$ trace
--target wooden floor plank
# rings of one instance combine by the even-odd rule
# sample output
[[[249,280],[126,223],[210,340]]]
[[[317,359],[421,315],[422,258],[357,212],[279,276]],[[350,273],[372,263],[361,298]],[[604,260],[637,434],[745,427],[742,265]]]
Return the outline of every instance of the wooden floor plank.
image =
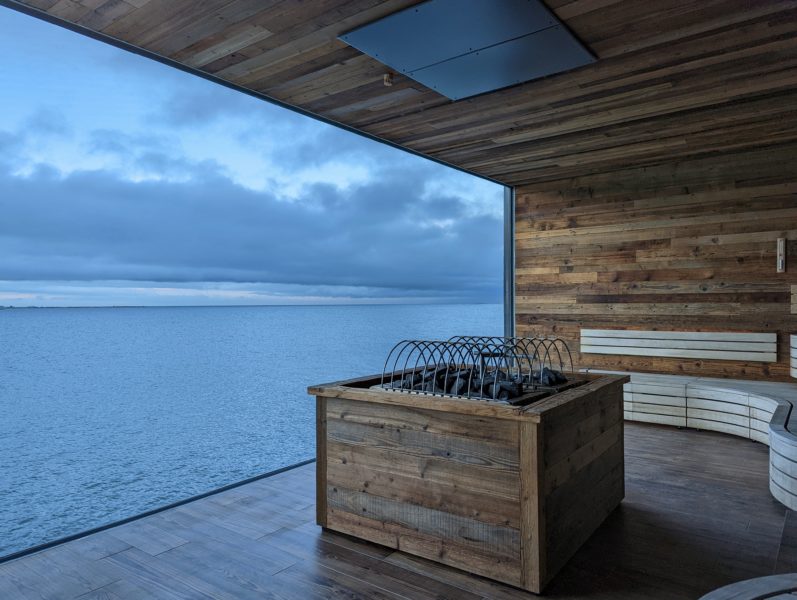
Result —
[[[525,592],[428,561],[332,532],[323,532],[314,522],[315,466],[311,464],[0,565],[0,599],[93,600],[270,598],[276,600],[337,598],[513,600],[535,597]],[[797,570],[797,517],[773,499],[768,490],[768,452],[765,446],[717,433],[674,429],[655,425],[628,423],[626,427],[626,498],[546,589],[546,597],[571,600],[693,599],[717,587],[742,579]]]

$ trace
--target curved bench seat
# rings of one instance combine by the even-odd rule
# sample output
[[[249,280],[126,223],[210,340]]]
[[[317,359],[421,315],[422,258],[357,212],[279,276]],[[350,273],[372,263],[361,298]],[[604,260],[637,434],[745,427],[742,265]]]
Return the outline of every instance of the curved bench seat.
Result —
[[[797,404],[797,384],[787,383],[705,378],[637,373],[623,373],[631,376],[631,381],[624,386],[625,419],[629,420],[715,431],[753,440],[770,446],[770,491],[775,498],[792,510],[797,510],[797,434],[797,415],[790,424],[794,408]],[[591,372],[609,372],[587,369]]]
[[[758,600],[782,598],[792,598],[791,594],[797,591],[797,573],[787,573],[746,580],[725,586],[701,597],[700,600]]]

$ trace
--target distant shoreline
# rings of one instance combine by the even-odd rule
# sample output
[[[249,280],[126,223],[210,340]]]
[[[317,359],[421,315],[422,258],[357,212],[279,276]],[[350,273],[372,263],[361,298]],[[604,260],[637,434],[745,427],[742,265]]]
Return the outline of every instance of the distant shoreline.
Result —
[[[350,307],[373,306],[441,306],[464,305],[482,305],[487,306],[500,305],[501,302],[411,302],[376,303],[337,303],[323,304],[247,304],[225,305],[205,305],[201,304],[193,305],[115,305],[107,306],[103,305],[89,306],[0,306],[0,310],[53,309],[130,309],[153,308],[165,309],[174,308],[239,308],[290,307]]]

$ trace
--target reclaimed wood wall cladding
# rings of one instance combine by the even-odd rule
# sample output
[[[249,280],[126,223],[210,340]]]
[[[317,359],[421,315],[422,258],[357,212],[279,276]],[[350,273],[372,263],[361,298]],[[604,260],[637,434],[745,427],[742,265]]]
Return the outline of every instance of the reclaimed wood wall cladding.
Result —
[[[390,88],[381,83],[386,67],[336,39],[338,35],[412,5],[420,0],[201,0],[0,0],[0,4],[31,6],[59,19],[143,48],[246,89],[279,100],[457,166],[511,185],[553,180],[710,154],[719,147],[740,149],[796,142],[797,0],[658,0],[652,3],[635,0],[547,0],[547,4],[598,57],[598,62],[572,71],[455,103],[399,74]]]
[[[768,146],[754,151],[717,152],[713,155],[643,168],[629,168],[579,178],[529,185],[517,189],[516,226],[516,323],[519,334],[555,334],[565,338],[575,353],[579,367],[722,377],[789,380],[789,336],[797,326],[791,307],[791,289],[797,279],[797,144]],[[677,331],[723,331],[777,334],[777,363],[746,361],[580,354],[581,328]],[[786,273],[776,273],[776,238],[787,237],[788,264]]]

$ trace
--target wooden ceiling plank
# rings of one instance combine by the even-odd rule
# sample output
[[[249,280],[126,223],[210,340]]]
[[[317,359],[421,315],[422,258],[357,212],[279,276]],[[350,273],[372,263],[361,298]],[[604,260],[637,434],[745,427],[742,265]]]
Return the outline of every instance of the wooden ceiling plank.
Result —
[[[147,48],[147,41],[155,38],[169,29],[176,29],[192,19],[205,13],[210,10],[232,0],[152,0],[142,8],[133,11],[104,28],[102,32],[110,36],[143,48]]]
[[[103,5],[108,3],[108,0],[75,0],[80,4],[91,10],[95,10],[99,8]]]
[[[90,7],[81,4],[75,0],[58,0],[48,11],[49,15],[72,22],[77,21],[92,10]]]
[[[781,119],[776,118],[766,122],[759,122],[736,129],[730,128],[704,135],[672,136],[591,151],[587,153],[567,154],[547,158],[537,157],[530,159],[527,163],[508,168],[502,165],[496,168],[485,168],[482,172],[489,174],[495,170],[502,174],[529,173],[536,169],[544,169],[551,166],[562,169],[575,168],[586,162],[599,169],[618,165],[623,166],[631,166],[661,160],[662,156],[680,160],[690,156],[715,152],[719,146],[725,152],[760,146],[762,137],[772,144],[793,141],[797,141],[797,121],[785,122]]]
[[[637,3],[615,6],[613,29],[602,31],[600,39],[584,39],[602,59],[660,46],[717,30],[737,27],[756,18],[768,17],[789,8],[794,8],[794,2],[790,0],[782,2],[773,1],[751,3],[747,0],[703,0],[699,2],[683,0],[679,4],[669,6],[659,11],[650,11],[650,4]],[[569,24],[578,32],[579,20],[574,18]],[[598,14],[593,14],[584,18],[594,22]],[[606,19],[608,11],[602,10],[598,15]],[[668,23],[670,27],[662,28],[662,23]]]
[[[553,0],[546,3],[556,14],[562,20],[568,22],[578,17],[592,13],[601,10],[605,10],[613,5],[621,3],[623,0],[590,0],[560,1]]]
[[[245,24],[239,27],[237,32],[224,38],[216,44],[209,47],[203,51],[192,54],[183,60],[184,64],[196,68],[204,66],[222,57],[233,53],[265,39],[273,34],[270,30],[258,25]]]
[[[467,119],[483,118],[486,113],[497,122],[504,118],[525,114],[534,106],[543,106],[556,102],[583,102],[585,110],[590,110],[591,106],[585,102],[591,98],[584,90],[591,87],[593,91],[611,93],[614,88],[633,85],[644,85],[646,81],[658,78],[664,79],[689,70],[693,55],[700,55],[698,66],[706,68],[713,67],[710,56],[715,56],[715,60],[728,62],[724,55],[729,44],[740,44],[738,33],[730,30],[706,39],[696,39],[671,47],[671,55],[679,57],[677,61],[662,58],[662,52],[657,50],[630,57],[600,61],[587,70],[579,70],[537,82],[536,94],[522,94],[522,85],[514,95],[509,89],[501,95],[503,102],[499,103],[496,97],[496,107],[485,98],[479,112],[461,110],[455,105],[419,114],[403,123],[410,130],[417,122],[439,122],[453,129],[464,129],[470,125]],[[791,13],[787,22],[774,31],[767,22],[758,24],[752,44],[756,44],[759,38],[763,44],[772,41],[773,34],[777,37],[791,33],[792,41],[797,30],[796,13]],[[375,124],[374,130],[386,135],[391,135],[390,124]],[[656,66],[662,63],[668,65],[663,68]],[[787,47],[787,51],[792,52],[794,47]],[[596,86],[596,82],[601,82],[601,86]]]
[[[108,0],[94,10],[87,14],[76,23],[82,26],[97,31],[101,31],[120,19],[133,12],[140,9],[146,3],[142,0],[135,2],[131,0]]]
[[[59,2],[59,0],[26,0],[25,4],[35,9],[46,12]]]
[[[508,171],[541,156],[558,156],[566,154],[580,154],[609,147],[616,147],[646,141],[653,141],[663,136],[699,134],[715,130],[732,131],[734,127],[765,122],[776,116],[784,123],[797,123],[797,99],[793,93],[777,98],[756,98],[745,105],[744,114],[740,115],[740,107],[736,104],[706,107],[683,115],[673,124],[669,124],[670,116],[656,117],[620,127],[605,127],[593,130],[589,136],[579,134],[540,141],[536,140],[515,145],[511,149],[510,156],[501,159],[502,166]],[[454,150],[439,153],[447,160],[464,163],[471,169],[488,171],[496,162],[496,158],[481,157],[483,151],[496,148],[482,143],[475,147],[468,147],[461,151]]]
[[[348,46],[341,47],[334,41],[275,64],[272,69],[262,72],[262,78],[249,84],[251,88],[265,93],[272,87],[281,85],[313,72],[325,69],[335,64],[339,64],[359,55],[357,51]]]
[[[578,104],[541,111],[530,111],[523,118],[512,122],[514,129],[511,133],[493,138],[496,142],[508,144],[534,140],[587,130],[603,126],[625,124],[632,121],[731,101],[737,99],[793,87],[797,57],[788,61],[772,60],[768,66],[759,59],[748,64],[747,71],[735,78],[730,78],[729,74],[714,70],[710,76],[693,75],[675,84],[660,84],[655,87],[608,97],[600,101],[593,100],[588,111]],[[433,152],[443,146],[448,147],[454,140],[465,141],[461,136],[457,138],[457,130],[450,129],[436,136],[423,136],[423,140],[410,137],[398,137],[399,142],[426,152]],[[468,133],[477,135],[490,127],[490,121],[486,120],[480,128],[468,127]],[[739,60],[727,67],[738,72],[741,68]]]
[[[147,47],[158,54],[172,58],[179,52],[204,40],[216,36],[230,37],[236,33],[233,27],[250,19],[254,20],[257,14],[274,4],[263,0],[228,0],[226,4],[221,4],[202,14],[195,15],[181,27],[170,28],[146,41]]]
[[[305,26],[304,30],[311,29],[307,33],[294,31],[284,34],[292,36],[289,43],[274,47],[253,58],[218,72],[219,76],[232,79],[242,85],[246,85],[260,78],[262,71],[269,68],[273,63],[330,42],[334,42],[338,35],[352,28],[390,14],[396,10],[412,3],[407,0],[388,0],[361,11],[347,16],[343,19],[315,29]],[[275,44],[279,41],[276,35],[269,43]],[[370,3],[376,0],[366,0]],[[343,47],[343,42],[337,42]]]
[[[405,87],[399,88],[396,86],[391,87],[389,92],[381,95],[368,98],[355,103],[325,111],[326,116],[337,117],[360,111],[379,111],[386,108],[408,99],[412,102],[418,94],[422,94],[422,92],[409,85]]]

